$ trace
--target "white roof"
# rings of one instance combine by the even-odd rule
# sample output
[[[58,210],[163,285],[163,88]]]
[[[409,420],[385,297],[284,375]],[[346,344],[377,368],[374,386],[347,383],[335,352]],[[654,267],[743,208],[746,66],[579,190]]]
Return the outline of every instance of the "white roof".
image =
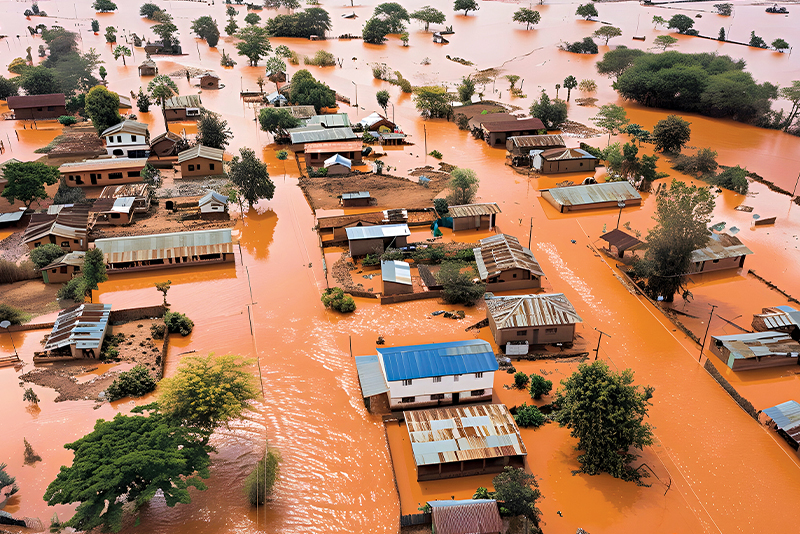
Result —
[[[404,236],[410,236],[410,231],[407,224],[395,224],[393,225],[381,225],[373,226],[351,227],[345,229],[348,240],[356,240],[371,239],[386,238]]]
[[[407,285],[412,285],[411,273],[409,264],[403,261],[381,261],[381,270],[382,280],[385,282],[392,282]]]
[[[122,197],[116,199],[110,211],[124,213],[129,213],[131,210],[136,199],[136,197]]]
[[[212,202],[212,200],[226,205],[228,201],[228,197],[220,194],[213,190],[210,191],[199,200],[199,206],[203,206],[207,204]]]
[[[386,119],[375,111],[373,113],[364,118],[359,121],[359,124],[365,128],[369,128],[374,124],[380,121]]]
[[[334,154],[336,155],[332,156],[324,161],[324,167],[327,168],[334,165],[339,164],[343,165],[349,169],[352,167],[352,163],[350,159],[344,157],[339,154]]]

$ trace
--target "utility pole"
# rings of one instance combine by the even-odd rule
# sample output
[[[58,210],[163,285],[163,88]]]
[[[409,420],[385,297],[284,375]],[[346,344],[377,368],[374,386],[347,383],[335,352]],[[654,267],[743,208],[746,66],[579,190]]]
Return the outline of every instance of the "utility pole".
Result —
[[[427,125],[423,124],[424,134],[424,150],[426,155],[428,153],[427,148],[427,133],[426,126]]]
[[[355,88],[355,105],[358,110],[357,92],[357,86],[355,82],[356,81],[351,81]]]
[[[531,246],[532,234],[532,223],[533,217],[530,218],[530,222],[529,241],[528,248],[530,251]]]
[[[599,338],[598,339],[598,344],[596,349],[594,350],[596,351],[595,362],[598,358],[599,354],[600,345],[603,335],[604,335],[610,338],[611,336],[595,328],[595,330],[599,332],[600,334]]]
[[[719,306],[715,305],[711,305],[711,312],[705,333],[700,349],[700,354],[697,362],[701,362],[702,356],[711,322],[713,318],[715,308]]]
[[[620,200],[619,202],[618,200],[618,207],[620,208],[617,225],[616,227],[618,230],[620,222],[621,218],[621,214],[623,209],[626,205],[624,200]]]

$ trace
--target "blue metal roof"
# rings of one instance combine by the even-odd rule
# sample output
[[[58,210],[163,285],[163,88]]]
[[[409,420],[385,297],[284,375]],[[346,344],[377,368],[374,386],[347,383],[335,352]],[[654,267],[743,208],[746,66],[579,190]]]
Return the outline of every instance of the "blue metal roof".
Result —
[[[461,341],[423,345],[381,348],[376,349],[379,355],[383,360],[388,382],[410,379],[494,371],[498,370],[498,364],[490,344],[482,340]]]

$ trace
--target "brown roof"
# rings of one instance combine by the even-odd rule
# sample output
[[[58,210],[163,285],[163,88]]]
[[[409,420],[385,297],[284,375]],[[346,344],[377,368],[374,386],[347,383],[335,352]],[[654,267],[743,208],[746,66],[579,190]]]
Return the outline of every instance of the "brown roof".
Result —
[[[484,296],[488,313],[494,320],[499,329],[507,328],[534,327],[575,324],[582,322],[571,303],[563,293],[551,294],[539,294],[508,296],[497,296],[489,293]]]
[[[32,215],[28,226],[23,235],[23,243],[30,243],[50,234],[69,239],[86,239],[88,222],[88,205],[64,206],[57,214],[37,213]]]
[[[497,533],[503,531],[503,525],[496,500],[465,500],[461,501],[428,501],[431,507],[433,528],[436,534],[484,534]]]
[[[607,241],[611,245],[615,246],[621,252],[630,249],[636,248],[642,244],[640,240],[618,229],[615,229],[600,236],[600,239]]]
[[[150,196],[148,190],[148,185],[144,183],[136,183],[132,184],[125,184],[117,186],[105,186],[98,198],[103,199],[109,198],[113,199],[127,197],[138,197],[145,198]]]
[[[583,159],[587,159],[596,158],[596,157],[581,149],[576,149],[554,148],[555,149],[546,150],[541,153],[541,158],[548,160],[560,160]]]
[[[86,160],[79,162],[62,164],[59,168],[60,174],[67,174],[71,172],[77,172],[118,169],[137,169],[141,170],[147,162],[147,158],[99,158],[101,159]]]
[[[305,147],[305,153],[330,153],[356,151],[360,151],[362,148],[362,143],[361,139],[356,141],[346,141],[324,142],[314,143]]]
[[[542,147],[566,147],[562,135],[552,134],[550,135],[536,135],[514,136],[508,139],[517,147],[533,148]]]
[[[505,234],[498,234],[479,241],[480,247],[473,249],[476,260],[479,274],[482,281],[498,275],[503,271],[517,268],[529,271],[533,275],[544,276],[544,273],[530,250],[523,248],[516,237]]]
[[[16,109],[37,108],[45,106],[65,106],[65,95],[62,93],[57,93],[53,94],[20,96],[9,96],[7,100],[8,107],[11,109]]]
[[[478,203],[476,204],[472,204],[449,206],[448,210],[453,218],[468,217],[483,215],[489,215],[502,212],[496,203]]]
[[[392,224],[405,222],[411,226],[420,225],[425,225],[433,222],[437,217],[435,213],[431,208],[424,210],[390,210],[337,216],[321,217],[317,219],[319,229],[326,229],[341,228],[353,225],[359,222],[375,224]]]
[[[486,131],[498,133],[518,131],[537,130],[546,129],[541,120],[537,118],[527,118],[529,119],[509,120],[482,122],[482,126]]]
[[[156,136],[151,140],[150,145],[152,147],[157,143],[165,139],[174,142],[181,140],[181,136],[170,131],[163,133]]]
[[[189,149],[183,151],[178,154],[178,162],[179,164],[198,157],[214,161],[223,161],[224,150],[197,144]]]

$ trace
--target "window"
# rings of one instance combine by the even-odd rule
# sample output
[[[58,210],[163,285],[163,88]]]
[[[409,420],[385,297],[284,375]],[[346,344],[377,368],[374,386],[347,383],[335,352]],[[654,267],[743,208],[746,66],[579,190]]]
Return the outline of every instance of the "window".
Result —
[[[69,247],[70,244],[69,241],[64,241],[59,245],[63,248],[64,247]]]
[[[35,249],[36,248],[38,247],[42,245],[41,244],[40,242],[36,242],[34,245]]]
[[[546,328],[545,330],[545,334],[548,335],[553,335],[557,333],[557,328]]]
[[[137,137],[136,135],[132,135],[131,138],[132,142],[136,142],[137,141]]]
[[[120,143],[122,142],[122,138],[121,136],[117,136],[117,142]]]
[[[718,263],[720,262],[718,261],[720,260],[716,259],[711,262],[715,264]]]
[[[79,244],[80,242],[80,240],[76,240],[78,239],[72,241],[76,244]]]
[[[60,273],[62,274],[66,274],[67,272],[67,266],[61,266],[60,269]],[[52,271],[55,273],[55,270]]]
[[[512,275],[513,278],[517,278],[517,273],[513,273],[513,277]]]
[[[431,401],[442,400],[444,399],[444,394],[434,394],[430,396]]]
[[[471,391],[471,396],[473,397],[477,397],[484,396],[485,394],[485,389],[478,389],[480,390],[475,390]]]
[[[477,372],[479,373],[475,373],[475,378],[478,379],[482,378],[483,376],[483,372]]]
[[[402,403],[414,403],[415,401],[415,397],[402,397],[401,402]]]
[[[110,216],[113,219],[119,219],[121,216],[121,214],[119,213],[111,213]]]
[[[195,169],[194,165],[193,164],[189,164],[188,167],[188,171],[194,171]]]
[[[209,163],[209,169],[213,171],[215,168],[215,164],[211,163],[210,165]]]
[[[581,166],[583,166],[583,161],[582,163],[581,161],[579,166],[583,167]]]
[[[38,110],[36,111],[41,111],[44,109],[40,107],[36,109]]]
[[[405,386],[411,386],[412,384],[412,380],[410,379],[405,379],[402,381],[402,385]]]
[[[461,375],[460,374],[456,374],[455,376],[454,374],[454,382],[458,382],[460,378]]]
[[[54,106],[48,106],[47,109],[49,111],[54,111]]]
[[[201,165],[199,164],[197,164],[196,167],[197,170],[200,170],[201,169]]]
[[[527,331],[525,330],[518,330],[516,333],[517,336],[525,336],[527,335]]]
[[[433,377],[433,383],[440,383],[441,381],[441,376],[435,376],[437,377]]]
[[[108,176],[109,179],[122,179],[123,177],[123,173],[121,172],[117,172],[113,173],[109,173]]]
[[[141,172],[139,171],[128,171],[127,174],[128,177],[139,177],[141,176]]]

